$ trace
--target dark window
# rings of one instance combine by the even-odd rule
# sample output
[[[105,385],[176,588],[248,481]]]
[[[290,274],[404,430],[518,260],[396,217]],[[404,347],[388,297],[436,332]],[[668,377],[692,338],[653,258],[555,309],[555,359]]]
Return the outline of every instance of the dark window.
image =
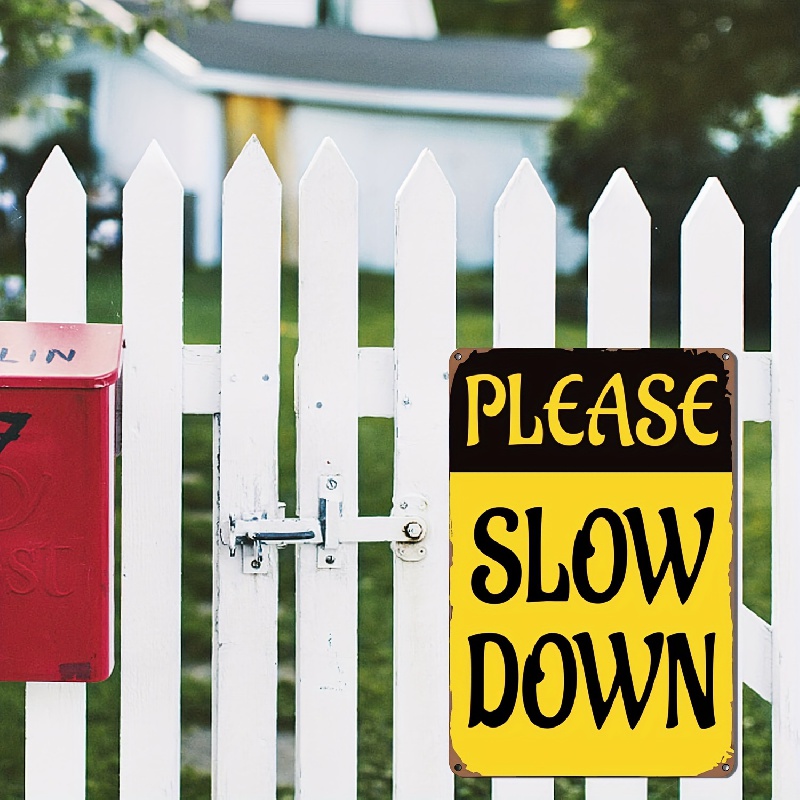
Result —
[[[93,74],[89,71],[68,73],[65,77],[65,86],[68,97],[78,105],[72,120],[74,132],[80,136],[88,138],[90,134],[90,115],[93,86]]]

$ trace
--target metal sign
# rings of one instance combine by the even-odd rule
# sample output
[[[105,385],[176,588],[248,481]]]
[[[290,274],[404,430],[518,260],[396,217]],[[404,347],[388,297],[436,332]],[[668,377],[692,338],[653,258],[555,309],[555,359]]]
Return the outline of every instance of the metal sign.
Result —
[[[462,349],[451,355],[450,370],[450,622],[451,767],[458,776],[729,776],[736,767],[735,718],[736,498],[735,357],[726,350]]]

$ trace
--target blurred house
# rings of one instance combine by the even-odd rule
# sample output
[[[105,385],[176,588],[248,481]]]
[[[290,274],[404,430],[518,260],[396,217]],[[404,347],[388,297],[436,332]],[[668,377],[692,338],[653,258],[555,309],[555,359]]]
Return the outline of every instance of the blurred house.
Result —
[[[393,254],[393,206],[395,194],[423,147],[430,147],[456,193],[458,212],[458,259],[465,266],[486,266],[492,262],[492,208],[520,160],[527,156],[542,175],[546,161],[548,125],[563,115],[581,90],[588,63],[584,52],[550,46],[546,41],[437,37],[429,0],[385,0],[397,12],[388,28],[366,11],[376,0],[293,0],[289,2],[235,0],[232,21],[186,20],[168,38],[152,32],[132,57],[88,42],[78,44],[66,58],[31,72],[26,89],[30,96],[49,99],[38,113],[0,123],[0,144],[31,147],[64,120],[58,109],[78,100],[89,110],[82,123],[100,154],[102,173],[126,181],[152,138],[159,142],[189,194],[195,258],[203,264],[220,262],[221,184],[226,171],[250,135],[257,134],[284,184],[285,259],[295,261],[298,181],[325,135],[333,138],[359,181],[361,257],[363,267],[391,270]],[[565,212],[559,215],[559,268],[569,271],[585,259],[585,237],[570,227]],[[121,30],[129,30],[139,3],[109,0],[83,0]],[[321,7],[339,24],[317,25]]]

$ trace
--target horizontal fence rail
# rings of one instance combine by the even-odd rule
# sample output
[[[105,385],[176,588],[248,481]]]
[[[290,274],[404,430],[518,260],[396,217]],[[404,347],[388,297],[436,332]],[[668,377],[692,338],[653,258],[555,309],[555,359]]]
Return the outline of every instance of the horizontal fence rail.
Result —
[[[230,558],[236,520],[278,519],[277,457],[279,389],[281,185],[260,144],[253,137],[232,167],[224,185],[221,345],[185,345],[182,330],[183,189],[156,143],[148,149],[124,191],[123,322],[125,329],[122,495],[120,798],[178,798],[180,793],[181,557],[181,415],[214,415],[218,468],[214,527],[212,789],[213,798],[277,797],[278,562],[275,544],[258,547],[259,575],[245,569],[247,558]],[[396,800],[433,800],[454,796],[448,761],[448,573],[447,360],[455,345],[455,196],[431,152],[423,152],[396,196],[394,347],[358,347],[358,185],[334,143],[325,139],[300,183],[299,340],[296,375],[298,517],[317,518],[322,497],[343,526],[358,515],[358,419],[367,415],[395,419],[393,515],[423,514],[428,528],[423,550],[413,554],[403,542],[393,542],[393,795]],[[773,791],[776,798],[791,797],[800,783],[800,604],[797,477],[800,473],[800,374],[795,364],[800,341],[800,197],[796,194],[774,234],[771,353],[743,352],[743,225],[718,180],[707,181],[682,225],[680,345],[733,348],[739,359],[739,447],[744,421],[773,421],[773,625],[739,604],[739,740],[741,744],[741,681],[773,704]],[[354,533],[335,548],[296,547],[296,667],[295,796],[304,800],[355,800],[358,768],[358,537]],[[494,346],[549,347],[555,344],[555,206],[529,161],[521,162],[494,209]],[[590,347],[648,347],[650,342],[650,216],[626,171],[613,174],[589,219],[587,343]],[[86,314],[85,194],[64,155],[54,150],[28,197],[27,290],[29,320],[82,321]],[[26,798],[77,800],[86,796],[86,692],[82,685],[30,684],[26,696]],[[493,800],[543,800],[557,795],[553,778],[492,780]],[[586,800],[647,800],[649,783],[644,779],[587,779]],[[727,780],[681,780],[680,798],[742,798],[742,768]],[[391,523],[352,524],[361,540],[386,540]]]

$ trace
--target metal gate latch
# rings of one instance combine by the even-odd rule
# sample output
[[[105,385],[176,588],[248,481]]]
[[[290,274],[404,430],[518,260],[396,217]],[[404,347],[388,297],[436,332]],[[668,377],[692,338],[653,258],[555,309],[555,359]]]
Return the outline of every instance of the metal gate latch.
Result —
[[[231,556],[235,555],[237,546],[241,547],[243,572],[247,574],[260,574],[267,572],[264,545],[273,544],[282,547],[291,544],[317,544],[317,567],[321,569],[334,569],[342,567],[338,549],[341,543],[360,542],[390,542],[394,551],[399,558],[406,561],[419,561],[425,557],[426,549],[421,543],[427,532],[427,521],[422,513],[428,505],[422,497],[405,498],[395,502],[391,517],[342,517],[343,499],[342,475],[327,475],[320,478],[318,518],[284,518],[285,504],[280,502],[277,517],[269,518],[264,514],[252,514],[248,518],[228,516],[228,544]]]

